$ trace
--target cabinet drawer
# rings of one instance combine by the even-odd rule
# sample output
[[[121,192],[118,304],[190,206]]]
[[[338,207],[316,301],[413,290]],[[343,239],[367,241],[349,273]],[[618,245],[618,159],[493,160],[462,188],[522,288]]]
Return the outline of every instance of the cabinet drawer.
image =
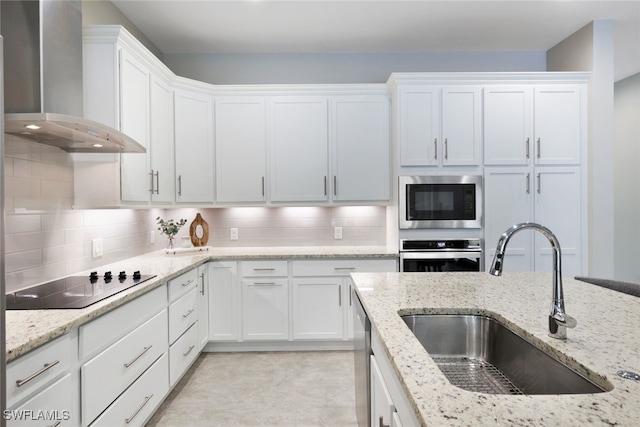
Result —
[[[166,286],[161,286],[98,318],[79,328],[80,352],[80,359],[86,359],[115,341],[136,327],[141,323],[166,306]]]
[[[246,261],[241,263],[242,277],[266,277],[273,276],[284,277],[288,275],[287,261]]]
[[[198,282],[198,278],[197,269],[193,269],[173,279],[168,282],[168,288],[169,302],[174,301],[184,294],[193,289],[197,287]]]
[[[35,418],[30,418],[18,419],[32,413],[34,417],[41,414],[40,411],[44,411],[44,419],[39,419],[42,425],[70,426],[79,424],[78,412],[72,399],[76,399],[77,394],[73,392],[71,374],[64,375],[64,377],[42,391],[16,409],[8,411],[7,427],[29,426],[33,426]]]
[[[169,306],[169,343],[172,343],[199,318],[197,310],[199,293],[197,289],[192,289],[189,293],[180,298]]]
[[[125,427],[142,426],[150,417],[153,413],[155,409],[162,401],[169,390],[168,379],[168,356],[166,352],[134,383],[116,400],[109,407],[94,423],[95,426]]]
[[[180,379],[182,375],[199,354],[198,347],[198,325],[196,324],[189,329],[171,346],[169,351],[170,369],[170,385],[172,386]]]
[[[339,276],[347,276],[351,273],[356,272],[392,272],[397,271],[396,260],[389,259],[371,260],[360,260],[337,259],[333,260],[292,261],[292,272],[293,276],[322,276],[326,275]]]
[[[64,372],[69,369],[71,359],[76,357],[74,356],[70,336],[67,334],[9,363],[7,367],[6,378],[7,408],[53,380]]]
[[[161,355],[167,351],[167,311],[163,310],[151,319],[82,366],[81,371],[82,403],[82,411],[85,424],[87,424],[103,411],[116,397],[132,383]]]

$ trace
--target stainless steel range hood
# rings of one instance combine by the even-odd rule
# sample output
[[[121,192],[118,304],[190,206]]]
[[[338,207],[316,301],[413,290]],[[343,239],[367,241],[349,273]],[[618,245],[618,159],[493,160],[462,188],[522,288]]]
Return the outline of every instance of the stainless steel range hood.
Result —
[[[100,123],[83,118],[82,39],[82,21],[81,0],[26,0],[22,1],[0,1],[1,29],[5,47],[4,55],[5,59],[5,134],[32,141],[57,147],[71,153],[107,153],[134,152],[143,153],[147,150],[143,146],[123,133]]]

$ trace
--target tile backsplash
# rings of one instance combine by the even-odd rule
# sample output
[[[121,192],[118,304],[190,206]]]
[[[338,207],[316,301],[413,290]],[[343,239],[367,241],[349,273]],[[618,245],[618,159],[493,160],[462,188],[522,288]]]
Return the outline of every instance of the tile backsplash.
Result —
[[[386,245],[386,207],[364,206],[324,207],[278,207],[133,209],[73,210],[73,162],[70,155],[56,148],[8,139],[5,146],[5,250],[6,292],[95,268],[124,259],[164,248],[167,242],[166,237],[157,230],[156,218],[187,219],[187,223],[178,233],[175,244],[182,245],[182,237],[188,237],[190,224],[198,211],[209,225],[210,235],[208,245],[219,247],[276,246]],[[103,239],[104,253],[98,257],[92,257],[92,239]],[[334,240],[334,227],[342,227],[342,240]],[[238,241],[230,240],[230,228],[238,228]]]

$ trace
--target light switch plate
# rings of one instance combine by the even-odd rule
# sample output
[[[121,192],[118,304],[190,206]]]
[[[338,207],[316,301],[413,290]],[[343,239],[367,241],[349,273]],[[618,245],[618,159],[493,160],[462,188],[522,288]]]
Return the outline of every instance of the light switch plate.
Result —
[[[96,258],[97,257],[101,257],[103,254],[103,240],[104,239],[101,238],[97,239],[93,239],[92,242],[92,257]]]
[[[239,236],[238,228],[230,228],[230,240],[234,241],[237,240],[238,240],[238,234]]]

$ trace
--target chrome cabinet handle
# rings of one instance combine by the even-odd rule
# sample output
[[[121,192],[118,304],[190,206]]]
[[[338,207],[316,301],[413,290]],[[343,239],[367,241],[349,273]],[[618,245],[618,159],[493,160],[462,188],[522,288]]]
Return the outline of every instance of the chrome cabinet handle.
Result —
[[[154,186],[154,178],[155,174],[153,168],[149,174],[151,178],[150,187],[150,189],[149,190],[151,194],[154,194],[155,191]]]
[[[253,271],[275,271],[275,268],[253,268]]]
[[[526,142],[526,159],[529,159],[530,157],[530,139],[531,138],[527,137]]]
[[[356,267],[334,267],[334,270],[356,270]]]
[[[324,180],[324,194],[326,197],[327,193],[327,178],[325,175]]]
[[[278,285],[274,282],[255,282],[252,284],[257,285],[266,285],[273,286]]]
[[[539,136],[537,139],[537,154],[536,154],[538,159],[542,158],[541,157],[541,141]]]
[[[341,292],[342,285],[339,285],[338,292],[339,290],[338,294],[339,298],[339,306],[342,306],[342,290]]]
[[[131,366],[138,360],[147,352],[154,346],[152,345],[144,347],[144,348],[142,352],[129,362],[128,363],[124,363],[124,367],[127,368]]]
[[[200,276],[202,285],[201,290],[201,295],[204,295],[205,293],[205,287],[204,274],[203,272]]]
[[[43,368],[23,379],[20,379],[16,380],[16,386],[19,387],[23,386],[48,370],[59,364],[59,360],[55,360],[54,362],[44,364]]]
[[[182,315],[183,318],[187,318],[190,315],[196,310],[194,309],[190,309],[187,313]]]
[[[61,421],[57,421],[56,423],[51,425],[50,427],[58,427],[61,423]]]
[[[159,195],[159,171],[156,171],[155,175],[156,179],[156,183],[155,190],[156,195]]]
[[[537,193],[540,194],[541,192],[541,176],[539,172],[537,175]]]
[[[529,194],[530,194],[530,173],[527,173],[526,178],[526,193]]]
[[[261,181],[262,195],[264,198],[265,194],[265,178],[266,177],[262,176]]]
[[[138,414],[151,399],[153,398],[154,394],[145,397],[145,399],[143,402],[130,417],[125,419],[125,423],[129,424]]]
[[[437,144],[437,138],[434,138],[434,160],[437,160],[438,157],[437,152],[438,152],[437,147],[438,149]]]
[[[185,357],[194,349],[195,345],[191,345],[185,353],[183,353],[183,357],[184,355]]]
[[[448,159],[448,141],[446,137],[444,140],[444,159]]]
[[[334,174],[333,181],[333,195],[336,196],[337,194],[337,178]]]
[[[182,190],[182,182],[181,175],[179,175],[178,178],[178,195],[181,196]]]
[[[182,287],[184,287],[188,286],[195,281],[192,279],[191,279],[186,282],[181,284]]]

